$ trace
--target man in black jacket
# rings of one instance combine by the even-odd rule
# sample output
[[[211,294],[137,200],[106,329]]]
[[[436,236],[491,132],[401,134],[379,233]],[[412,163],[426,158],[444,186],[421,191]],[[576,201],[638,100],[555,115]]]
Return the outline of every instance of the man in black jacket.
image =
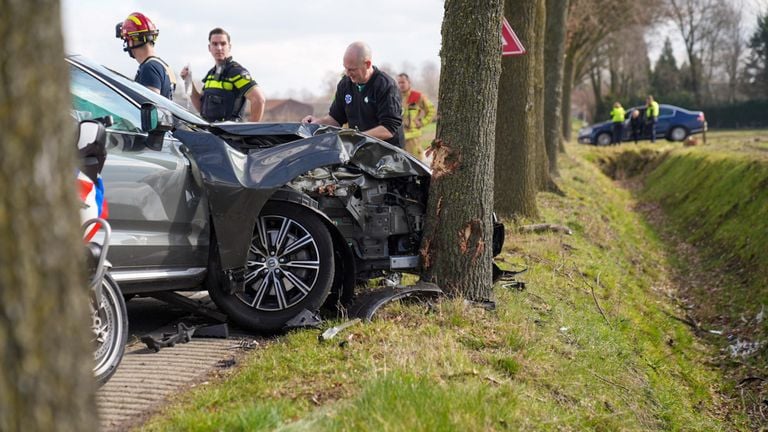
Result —
[[[338,82],[336,93],[328,114],[322,117],[307,116],[301,120],[305,123],[317,123],[338,126],[348,123],[349,127],[402,148],[404,144],[401,99],[400,93],[395,80],[372,65],[370,46],[362,42],[354,42],[346,49],[343,60],[346,75]]]

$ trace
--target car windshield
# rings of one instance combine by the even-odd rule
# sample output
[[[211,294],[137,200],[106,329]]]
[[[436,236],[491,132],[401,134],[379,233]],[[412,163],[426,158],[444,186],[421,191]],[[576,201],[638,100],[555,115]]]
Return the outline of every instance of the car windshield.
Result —
[[[82,56],[72,56],[73,59],[89,68],[102,74],[108,76],[123,85],[138,93],[159,107],[167,109],[175,116],[184,121],[198,125],[206,125],[208,122],[177,104],[118,73],[111,70]]]

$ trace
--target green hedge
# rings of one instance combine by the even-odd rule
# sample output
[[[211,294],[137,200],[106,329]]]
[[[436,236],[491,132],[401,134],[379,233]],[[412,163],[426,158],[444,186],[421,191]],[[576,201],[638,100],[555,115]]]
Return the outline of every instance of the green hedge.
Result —
[[[710,128],[764,128],[768,127],[768,100],[760,101],[755,100],[732,105],[709,106],[702,109],[704,112]]]

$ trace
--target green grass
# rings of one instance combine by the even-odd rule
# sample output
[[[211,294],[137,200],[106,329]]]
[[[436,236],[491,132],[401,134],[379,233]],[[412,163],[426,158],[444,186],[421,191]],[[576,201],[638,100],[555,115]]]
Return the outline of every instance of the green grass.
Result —
[[[723,264],[734,257],[753,270],[748,273],[759,277],[750,284],[755,287],[766,286],[768,279],[764,278],[768,273],[760,269],[768,269],[768,256],[766,246],[768,242],[768,161],[755,160],[745,155],[733,155],[682,150],[671,153],[647,178],[647,186],[643,194],[644,199],[660,202],[671,219],[688,240],[697,243],[705,242],[719,249]],[[768,304],[768,286],[758,300]]]
[[[713,268],[734,269],[741,274],[731,288],[732,297],[713,310],[712,315],[727,313],[730,317],[745,313],[755,315],[763,304],[768,304],[768,199],[768,131],[720,131],[709,134],[707,146],[682,147],[678,144],[646,145],[637,146],[625,145],[608,150],[592,149],[583,150],[584,157],[600,166],[603,172],[612,177],[620,179],[642,174],[644,186],[639,195],[642,201],[659,203],[664,210],[668,222],[678,238],[696,245],[704,250],[707,260],[704,264]]]
[[[561,159],[561,186],[567,195],[541,194],[539,202],[544,221],[569,225],[574,231],[573,237],[560,234],[519,234],[510,223],[500,265],[509,268],[528,267],[526,291],[495,286],[497,309],[491,313],[458,300],[445,300],[434,307],[395,305],[387,313],[388,319],[351,327],[331,343],[318,343],[318,331],[295,331],[248,355],[234,372],[182,395],[146,424],[142,430],[306,430],[389,431],[449,430],[486,431],[501,430],[688,431],[747,430],[745,419],[737,415],[724,420],[723,405],[717,393],[723,386],[722,376],[705,362],[714,353],[693,336],[689,327],[669,316],[680,315],[667,295],[673,259],[655,233],[631,208],[637,204],[630,193],[619,188],[579,155],[587,150],[571,145],[572,156]]]
[[[711,329],[722,332],[723,336],[708,335],[708,340],[726,354],[729,350],[729,344],[737,340],[760,343],[768,340],[768,318],[761,321],[757,318],[768,304],[768,144],[768,131],[720,131],[709,134],[706,146],[682,147],[678,144],[666,144],[659,146],[622,146],[611,150],[587,149],[582,151],[606,173],[621,178],[641,174],[643,186],[636,189],[642,202],[661,205],[664,216],[659,227],[669,239],[670,249],[676,252],[673,263],[678,273],[685,276],[680,291],[674,294],[691,306],[690,312],[705,330]],[[754,419],[766,421],[761,407],[768,394],[768,386],[736,386],[744,377],[768,375],[768,348],[764,347],[750,356],[735,359],[725,354],[716,360],[728,377],[727,392],[744,411],[752,412]]]

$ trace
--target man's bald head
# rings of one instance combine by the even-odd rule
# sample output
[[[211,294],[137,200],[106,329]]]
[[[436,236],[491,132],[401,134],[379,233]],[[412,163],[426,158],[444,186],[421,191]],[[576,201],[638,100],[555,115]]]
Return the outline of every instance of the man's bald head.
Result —
[[[354,83],[361,84],[365,84],[373,73],[371,49],[365,42],[357,41],[349,45],[346,50],[343,58],[343,62],[346,74]]]
[[[356,61],[361,62],[372,59],[371,50],[369,46],[365,43],[361,41],[356,41],[348,46],[345,52],[344,58]]]

